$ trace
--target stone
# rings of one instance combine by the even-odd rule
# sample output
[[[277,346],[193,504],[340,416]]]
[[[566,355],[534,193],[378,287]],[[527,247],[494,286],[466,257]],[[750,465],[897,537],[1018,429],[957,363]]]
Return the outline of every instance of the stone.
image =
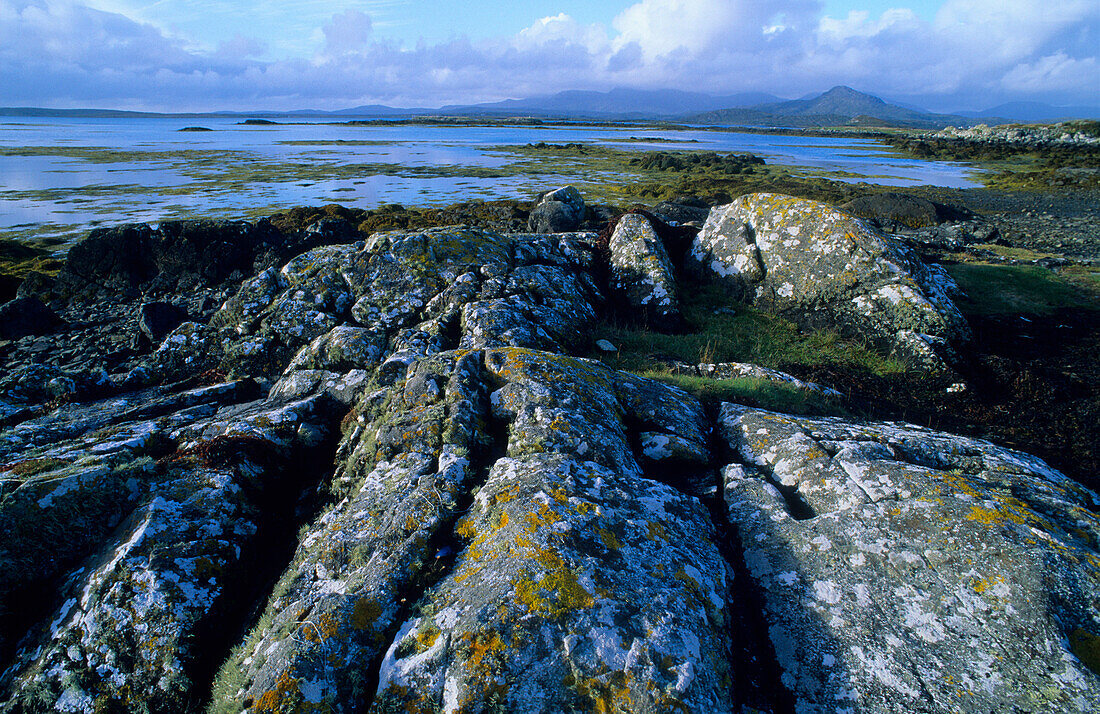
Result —
[[[689,255],[689,267],[695,274],[722,281],[735,297],[787,316],[809,327],[832,327],[890,349],[919,370],[951,376],[951,364],[957,361],[956,349],[965,345],[971,337],[968,324],[944,290],[944,273],[931,271],[907,246],[856,218],[823,203],[773,194],[753,194],[713,209],[703,229],[698,233]]]
[[[187,319],[187,311],[169,302],[157,301],[142,304],[140,311],[139,330],[152,344],[159,344],[173,330]]]
[[[967,212],[921,197],[897,192],[882,192],[859,197],[838,206],[839,209],[858,217],[877,220],[887,230],[924,228],[962,219],[968,217]]]
[[[681,324],[674,269],[662,241],[647,218],[640,214],[634,213],[621,216],[610,238],[610,285],[613,295],[619,299],[627,310],[660,330],[673,330]]]
[[[720,415],[720,430],[732,461],[723,470],[726,507],[743,545],[746,565],[764,594],[766,627],[796,711],[848,710],[892,712],[927,711],[1087,711],[1100,707],[1100,677],[1072,638],[1074,632],[1100,633],[1100,617],[1093,605],[1100,594],[1100,563],[1094,554],[1100,533],[1097,496],[1035,458],[984,442],[907,425],[796,417],[725,404]]]
[[[253,268],[202,267],[214,246],[267,228],[233,223],[115,231],[113,240],[179,241],[138,277],[118,254],[95,269],[99,278],[50,303],[70,320],[63,337],[32,336],[5,343],[0,402],[0,712],[41,712],[504,711],[1086,711],[1098,708],[1100,498],[1028,454],[910,425],[793,416],[701,400],[675,386],[585,359],[598,324],[622,308],[632,286],[613,290],[601,238],[594,233],[510,234],[460,226],[379,233],[351,243],[347,222],[323,220],[233,258]],[[141,306],[158,300],[188,306],[188,316],[149,353],[127,355],[118,345],[137,330]],[[755,364],[670,365],[671,376],[763,379],[837,399],[834,391]],[[658,247],[673,235],[660,220],[634,213],[616,243],[622,267],[635,247],[644,266],[661,264]],[[730,215],[711,259],[734,260],[771,228]],[[900,262],[920,275],[925,295],[956,295],[944,270]],[[754,294],[780,266],[773,261],[744,292],[765,307],[775,296]],[[798,231],[811,232],[822,211],[810,211]]]
[[[10,340],[32,335],[43,335],[52,331],[63,322],[57,314],[36,297],[19,297],[0,305],[0,339]]]
[[[528,221],[529,230],[536,233],[559,233],[577,230],[585,219],[585,203],[583,198],[574,186],[565,186],[540,195],[531,211]]]

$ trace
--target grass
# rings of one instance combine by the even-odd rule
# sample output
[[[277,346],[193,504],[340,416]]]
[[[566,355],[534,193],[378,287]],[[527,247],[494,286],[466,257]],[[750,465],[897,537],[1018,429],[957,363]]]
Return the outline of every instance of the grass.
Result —
[[[615,368],[639,373],[647,371],[668,372],[667,361],[673,360],[690,363],[749,362],[777,369],[827,364],[884,376],[899,374],[907,371],[903,364],[857,341],[841,338],[836,332],[824,330],[802,331],[791,321],[734,301],[718,284],[701,285],[684,283],[681,293],[681,310],[687,324],[683,334],[670,334],[651,331],[644,326],[604,324],[597,332],[596,339],[608,339],[620,349],[615,353],[596,355]]]
[[[837,400],[816,392],[759,378],[714,379],[650,370],[645,370],[640,376],[674,385],[684,390],[705,402],[723,402],[728,401],[792,414],[850,415],[851,411]]]
[[[1100,276],[1095,269],[1079,269],[1065,274],[1039,266],[1025,265],[999,265],[979,263],[962,263],[945,266],[969,297],[957,301],[958,306],[965,314],[981,316],[1006,315],[1048,315],[1064,309],[1100,309]]]
[[[684,332],[677,334],[656,332],[643,325],[605,323],[596,329],[594,339],[607,339],[618,348],[615,353],[593,352],[590,356],[599,359],[613,368],[674,384],[706,401],[732,401],[782,411],[801,413],[851,413],[845,406],[816,393],[761,379],[714,379],[674,374],[670,365],[672,361],[694,364],[729,362],[750,362],[766,367],[803,374],[824,368],[832,374],[847,374],[877,379],[899,377],[908,371],[903,363],[857,341],[841,338],[836,332],[824,330],[802,331],[791,321],[734,301],[716,284],[693,284],[684,282],[682,286],[681,310],[686,322]]]

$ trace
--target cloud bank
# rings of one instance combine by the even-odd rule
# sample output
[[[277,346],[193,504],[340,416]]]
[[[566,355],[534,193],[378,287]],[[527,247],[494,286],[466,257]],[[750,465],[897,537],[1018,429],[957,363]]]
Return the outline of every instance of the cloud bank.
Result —
[[[1025,99],[1061,104],[1100,102],[1100,2],[1079,0],[1038,3],[1031,0],[947,0],[929,22],[904,7],[874,15],[857,11],[840,18],[826,16],[817,0],[641,0],[623,9],[609,26],[581,24],[565,13],[538,18],[513,36],[474,41],[463,38],[406,46],[382,35],[368,14],[352,9],[338,11],[314,33],[312,50],[299,57],[265,60],[266,43],[241,34],[212,48],[119,13],[98,10],[74,0],[0,0],[0,105],[87,106],[166,110],[338,108],[378,102],[399,106],[435,106],[547,94],[567,89],[678,88],[722,94],[756,90],[794,97],[840,84],[937,109],[983,108],[1002,101]]]

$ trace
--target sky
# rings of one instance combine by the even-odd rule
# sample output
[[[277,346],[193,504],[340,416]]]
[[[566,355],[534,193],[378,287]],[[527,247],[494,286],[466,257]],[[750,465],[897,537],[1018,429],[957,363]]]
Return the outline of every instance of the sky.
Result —
[[[1009,101],[1037,101],[1057,105],[1100,105],[1100,0],[485,0],[0,0],[0,106],[85,107],[164,111],[336,109],[371,104],[405,107],[432,107],[544,95],[571,89],[681,89],[720,95],[759,91],[793,99],[841,85],[935,111],[980,110]]]

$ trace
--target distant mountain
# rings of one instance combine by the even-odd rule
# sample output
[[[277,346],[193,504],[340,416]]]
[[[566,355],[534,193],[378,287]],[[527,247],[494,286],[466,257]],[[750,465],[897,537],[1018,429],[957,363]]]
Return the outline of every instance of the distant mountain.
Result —
[[[975,123],[970,119],[956,115],[934,114],[889,103],[878,97],[843,86],[837,86],[815,97],[760,104],[747,108],[730,108],[702,113],[687,118],[692,122],[708,124],[740,124],[786,126],[878,125],[921,128],[939,128],[950,124],[965,125]]]
[[[1000,118],[1014,121],[1027,122],[1052,122],[1076,119],[1100,119],[1100,107],[1094,106],[1055,106],[1038,102],[1010,102],[980,111],[960,111],[955,113],[964,117],[978,118]]]
[[[902,121],[918,120],[926,117],[927,113],[888,103],[878,97],[860,92],[845,86],[837,86],[811,99],[804,99],[754,106],[754,110],[784,116],[839,116],[850,117],[865,116]]]
[[[745,106],[779,100],[773,95],[758,92],[721,96],[675,90],[638,90],[618,88],[605,92],[573,90],[545,96],[470,105],[449,105],[434,111],[439,114],[518,115],[531,115],[578,118],[673,118],[721,108]]]

